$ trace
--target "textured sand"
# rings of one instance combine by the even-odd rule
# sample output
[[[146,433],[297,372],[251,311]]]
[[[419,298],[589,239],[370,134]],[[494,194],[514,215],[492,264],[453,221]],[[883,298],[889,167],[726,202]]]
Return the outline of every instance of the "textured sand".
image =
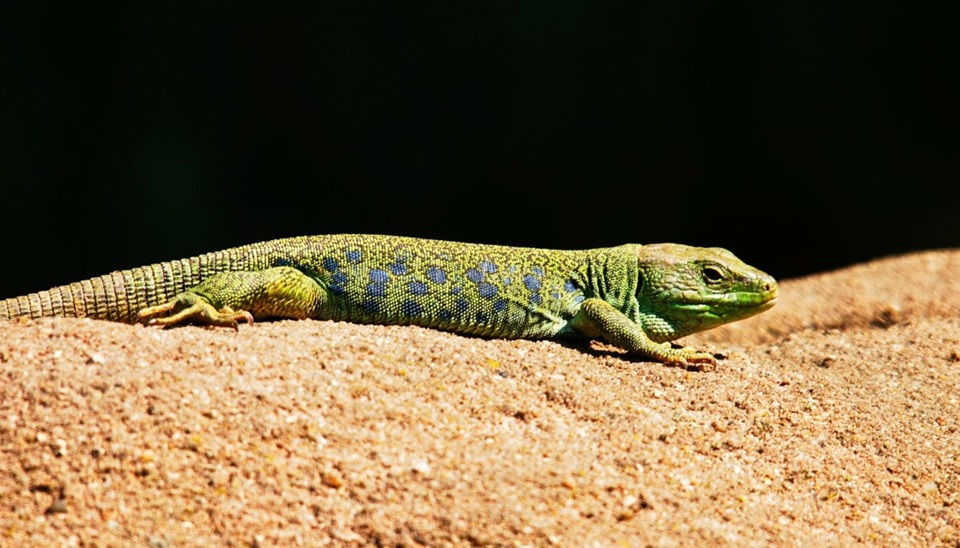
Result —
[[[553,342],[483,340],[411,327],[366,326],[316,321],[263,323],[233,331],[190,327],[167,330],[72,319],[0,322],[0,544],[129,546],[350,544],[682,546],[703,545],[959,546],[960,535],[960,250],[896,257],[782,284],[781,304],[759,317],[685,340],[726,355],[715,370],[699,372],[635,360],[603,344],[564,345]]]

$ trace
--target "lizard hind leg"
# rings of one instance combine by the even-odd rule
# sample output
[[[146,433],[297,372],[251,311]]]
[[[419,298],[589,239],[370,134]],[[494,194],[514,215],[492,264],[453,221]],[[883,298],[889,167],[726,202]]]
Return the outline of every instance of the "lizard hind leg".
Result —
[[[254,319],[275,318],[303,319],[314,316],[326,301],[327,291],[312,278],[292,267],[276,267],[258,271],[240,271],[219,273],[192,288],[175,296],[167,303],[145,308],[138,313],[138,322],[150,325],[168,327],[189,322],[211,325],[237,328],[239,320],[252,324]]]

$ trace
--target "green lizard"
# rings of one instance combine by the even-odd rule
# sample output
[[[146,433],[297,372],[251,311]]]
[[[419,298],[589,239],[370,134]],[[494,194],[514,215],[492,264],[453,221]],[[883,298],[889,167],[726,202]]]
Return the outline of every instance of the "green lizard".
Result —
[[[638,356],[673,364],[716,363],[713,354],[674,346],[667,341],[760,313],[776,304],[778,289],[774,278],[745,264],[725,249],[692,247],[677,244],[627,245],[591,250],[551,250],[461,243],[383,235],[327,235],[279,239],[113,273],[0,302],[0,318],[71,316],[156,325],[166,327],[189,322],[237,328],[238,323],[271,318],[315,318],[379,324],[411,324],[471,335],[500,338],[599,338]]]

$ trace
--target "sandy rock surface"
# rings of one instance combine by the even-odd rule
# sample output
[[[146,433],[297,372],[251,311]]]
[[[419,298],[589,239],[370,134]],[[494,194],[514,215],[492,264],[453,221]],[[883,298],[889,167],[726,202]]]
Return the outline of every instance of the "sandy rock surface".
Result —
[[[0,322],[0,545],[66,546],[311,545],[513,545],[684,546],[703,545],[958,546],[960,535],[960,251],[936,251],[886,259],[803,279],[782,281],[780,303],[766,314],[683,341],[727,356],[711,371],[689,371],[634,359],[605,344],[486,340],[423,329],[312,321],[261,323],[234,331],[192,327],[167,330],[76,319]]]

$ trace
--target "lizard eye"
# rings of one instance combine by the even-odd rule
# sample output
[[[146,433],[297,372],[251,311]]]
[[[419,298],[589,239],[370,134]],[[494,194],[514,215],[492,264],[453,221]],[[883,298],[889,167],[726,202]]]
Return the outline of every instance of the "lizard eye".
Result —
[[[702,272],[705,280],[709,283],[714,283],[722,281],[724,279],[724,275],[723,271],[716,267],[708,265],[703,267]]]

